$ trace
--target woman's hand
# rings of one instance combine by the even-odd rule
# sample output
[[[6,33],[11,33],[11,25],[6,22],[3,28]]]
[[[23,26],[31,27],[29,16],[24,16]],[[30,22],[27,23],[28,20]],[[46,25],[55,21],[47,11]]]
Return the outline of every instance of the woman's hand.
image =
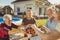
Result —
[[[27,28],[32,26],[32,24],[29,24],[25,27]]]
[[[46,27],[44,26],[42,27],[45,29],[46,33],[52,32]]]

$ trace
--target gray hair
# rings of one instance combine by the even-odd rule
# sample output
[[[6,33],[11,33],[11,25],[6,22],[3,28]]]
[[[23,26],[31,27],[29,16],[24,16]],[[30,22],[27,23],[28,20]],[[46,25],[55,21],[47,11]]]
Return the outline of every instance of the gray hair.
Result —
[[[9,20],[12,20],[12,16],[10,14],[6,14],[3,16],[3,19],[4,21],[7,17],[11,19]]]

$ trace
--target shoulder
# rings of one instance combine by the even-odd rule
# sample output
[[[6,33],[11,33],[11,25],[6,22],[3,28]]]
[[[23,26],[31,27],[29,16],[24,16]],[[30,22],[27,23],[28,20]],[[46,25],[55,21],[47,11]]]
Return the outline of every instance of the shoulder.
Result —
[[[26,18],[23,18],[24,21]]]
[[[24,18],[23,17],[23,21],[28,19]]]
[[[16,24],[12,23],[10,24],[14,25]]]
[[[51,19],[47,19],[46,22],[49,22],[50,20]]]
[[[24,22],[28,19],[25,18],[23,18],[22,22]]]
[[[4,23],[2,23],[1,22],[0,27],[3,27],[4,25]]]
[[[12,23],[12,27],[14,28],[18,28],[18,26],[17,25]]]
[[[36,23],[35,19],[33,18],[32,17],[32,21]]]
[[[34,20],[36,19],[32,18],[30,19]]]
[[[36,19],[32,18],[33,21],[36,21]]]
[[[55,22],[58,22],[56,21],[58,20],[54,19]]]

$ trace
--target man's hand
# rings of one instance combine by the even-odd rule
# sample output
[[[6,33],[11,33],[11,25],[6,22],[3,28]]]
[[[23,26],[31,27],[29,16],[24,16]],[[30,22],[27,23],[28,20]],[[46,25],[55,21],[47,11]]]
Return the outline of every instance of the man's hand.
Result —
[[[12,32],[10,31],[7,33],[10,35],[12,35]]]

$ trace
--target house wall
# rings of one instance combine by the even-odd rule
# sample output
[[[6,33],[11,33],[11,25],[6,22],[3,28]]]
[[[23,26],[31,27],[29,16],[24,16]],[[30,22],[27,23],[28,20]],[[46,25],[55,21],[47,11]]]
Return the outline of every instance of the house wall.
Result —
[[[44,7],[46,6],[43,7],[42,5],[37,6],[35,5],[35,1],[25,1],[23,2],[18,2],[14,3],[14,14],[17,15],[18,15],[17,8],[20,8],[20,11],[18,12],[22,12],[26,11],[27,6],[28,7],[32,7],[32,11],[33,13],[31,14],[39,17],[44,17],[45,16],[44,13],[46,14],[45,11],[46,11]],[[39,8],[43,9],[42,10],[40,16],[39,13]]]
[[[33,1],[23,1],[25,2],[20,2],[14,3],[14,14],[17,15],[18,15],[17,12],[17,8],[20,8],[20,12],[22,12],[26,11],[27,6],[28,7],[32,7],[32,10],[33,14],[32,15],[36,14],[35,13],[35,2]]]
[[[38,8],[37,14],[38,12],[38,17],[47,17],[46,12],[48,10],[45,10],[49,7],[48,6],[44,6],[44,7],[40,5]],[[41,13],[39,15],[39,10],[40,12],[39,8],[41,8]]]

